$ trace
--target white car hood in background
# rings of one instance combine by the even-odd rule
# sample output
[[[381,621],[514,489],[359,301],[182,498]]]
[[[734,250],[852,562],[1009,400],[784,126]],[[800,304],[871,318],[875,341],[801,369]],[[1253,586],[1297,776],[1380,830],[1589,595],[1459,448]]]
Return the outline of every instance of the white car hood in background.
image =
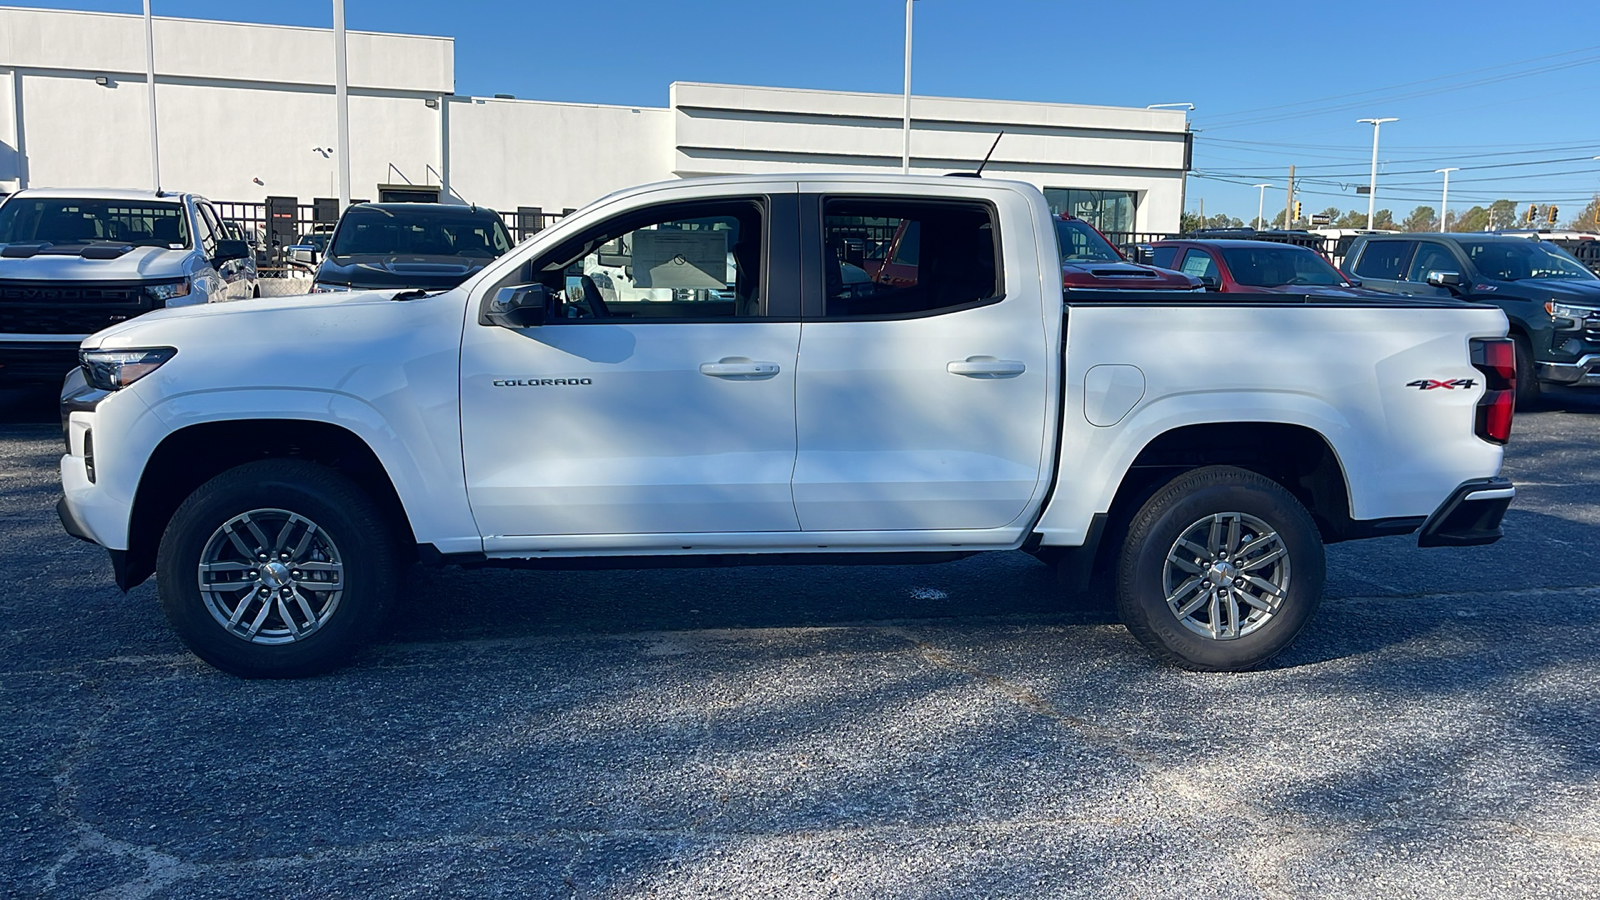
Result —
[[[85,259],[78,255],[60,255],[41,253],[25,258],[0,258],[0,279],[47,280],[94,280],[111,281],[150,280],[185,277],[185,260],[193,250],[172,250],[159,247],[136,247],[116,259]]]

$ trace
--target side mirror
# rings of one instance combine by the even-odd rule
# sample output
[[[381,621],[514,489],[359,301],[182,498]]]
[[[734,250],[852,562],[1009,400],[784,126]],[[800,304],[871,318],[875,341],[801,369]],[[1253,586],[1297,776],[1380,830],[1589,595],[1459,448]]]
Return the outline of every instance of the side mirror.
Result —
[[[1424,279],[1429,286],[1442,287],[1453,291],[1461,287],[1464,282],[1460,273],[1451,271],[1429,271]]]
[[[1214,274],[1200,275],[1200,280],[1204,288],[1209,291],[1219,291],[1221,287],[1220,277]]]
[[[540,326],[545,324],[551,297],[548,288],[542,284],[500,288],[487,302],[482,317],[487,323],[514,329]]]
[[[248,258],[251,254],[249,246],[245,241],[234,239],[223,239],[216,242],[216,248],[213,260],[213,264],[221,264],[229,261]]]

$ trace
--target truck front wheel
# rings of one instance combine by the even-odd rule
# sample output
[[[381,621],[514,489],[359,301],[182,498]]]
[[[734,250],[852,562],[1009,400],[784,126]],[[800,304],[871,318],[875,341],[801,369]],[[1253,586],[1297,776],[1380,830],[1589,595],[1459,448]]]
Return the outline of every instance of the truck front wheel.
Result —
[[[394,590],[397,556],[389,527],[376,504],[353,482],[332,469],[299,460],[277,459],[249,463],[223,472],[201,486],[178,508],[162,536],[157,559],[158,594],[167,617],[182,640],[200,658],[222,670],[244,677],[299,677],[335,669],[377,630]]]
[[[1134,515],[1118,564],[1117,603],[1120,617],[1131,633],[1158,656],[1181,667],[1202,671],[1241,671],[1264,663],[1288,647],[1313,614],[1320,600],[1325,571],[1324,550],[1315,524],[1300,502],[1279,484],[1256,472],[1229,466],[1211,466],[1187,472],[1160,488]]]

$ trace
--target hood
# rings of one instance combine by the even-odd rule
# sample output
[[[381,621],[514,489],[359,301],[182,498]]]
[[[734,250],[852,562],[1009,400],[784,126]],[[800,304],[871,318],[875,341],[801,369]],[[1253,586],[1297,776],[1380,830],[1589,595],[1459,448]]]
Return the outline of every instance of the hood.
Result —
[[[356,289],[405,288],[449,289],[458,285],[494,261],[489,257],[438,256],[409,254],[375,255],[325,257],[317,269],[315,280],[322,283],[348,285]]]
[[[1189,290],[1201,286],[1198,279],[1180,272],[1127,262],[1073,261],[1062,265],[1064,287],[1073,288],[1116,289],[1174,289]]]
[[[1581,281],[1557,279],[1531,280],[1510,283],[1523,292],[1545,293],[1558,300],[1566,300],[1575,304],[1592,306],[1600,305],[1600,281]]]
[[[186,261],[193,250],[172,250],[161,247],[135,247],[113,255],[113,251],[121,248],[106,244],[64,245],[3,245],[10,253],[36,251],[26,256],[15,256],[0,252],[0,279],[101,281],[154,280],[180,278],[186,275]]]
[[[177,320],[190,320],[211,317],[242,316],[277,313],[291,314],[295,311],[324,310],[335,307],[392,303],[396,290],[339,292],[283,297],[262,298],[164,308],[155,310],[98,332],[84,341],[83,347],[87,349],[102,347],[131,347],[160,342],[159,334],[164,324]]]

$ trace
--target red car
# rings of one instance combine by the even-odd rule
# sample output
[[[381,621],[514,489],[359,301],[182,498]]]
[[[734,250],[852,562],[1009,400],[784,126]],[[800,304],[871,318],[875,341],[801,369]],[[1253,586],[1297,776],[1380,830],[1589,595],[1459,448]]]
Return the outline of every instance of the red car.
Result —
[[[1062,261],[1063,285],[1066,290],[1082,289],[1203,290],[1200,279],[1167,268],[1127,262],[1122,253],[1088,222],[1066,214],[1056,217],[1055,224]]]
[[[1151,245],[1153,264],[1171,267],[1201,280],[1207,290],[1232,293],[1279,293],[1359,299],[1384,299],[1382,294],[1362,289],[1314,250],[1290,244],[1250,240],[1196,240],[1162,240]]]

